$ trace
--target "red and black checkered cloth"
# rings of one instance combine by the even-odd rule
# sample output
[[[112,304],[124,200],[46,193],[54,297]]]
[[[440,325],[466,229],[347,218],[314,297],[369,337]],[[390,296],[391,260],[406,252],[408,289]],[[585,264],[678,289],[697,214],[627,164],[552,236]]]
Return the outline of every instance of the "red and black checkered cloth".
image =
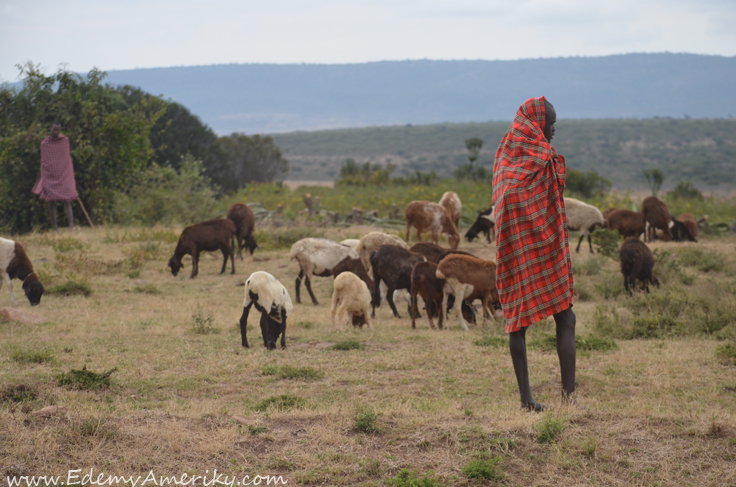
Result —
[[[507,333],[517,331],[572,306],[573,280],[563,195],[566,171],[565,160],[544,137],[545,118],[544,97],[528,99],[518,110],[514,121],[502,140],[495,156],[493,183],[493,200],[495,205],[497,260],[496,284],[505,318]]]
[[[74,200],[78,199],[70,150],[70,144],[67,136],[59,135],[56,140],[49,136],[41,142],[41,175],[31,191],[47,201],[66,200]]]

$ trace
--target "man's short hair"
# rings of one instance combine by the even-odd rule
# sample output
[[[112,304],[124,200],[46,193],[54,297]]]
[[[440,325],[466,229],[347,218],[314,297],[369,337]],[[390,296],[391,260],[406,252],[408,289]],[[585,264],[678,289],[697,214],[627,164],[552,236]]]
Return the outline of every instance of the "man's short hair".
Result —
[[[57,126],[61,127],[61,123],[57,121],[53,121],[50,127],[51,128],[52,128],[56,126]]]

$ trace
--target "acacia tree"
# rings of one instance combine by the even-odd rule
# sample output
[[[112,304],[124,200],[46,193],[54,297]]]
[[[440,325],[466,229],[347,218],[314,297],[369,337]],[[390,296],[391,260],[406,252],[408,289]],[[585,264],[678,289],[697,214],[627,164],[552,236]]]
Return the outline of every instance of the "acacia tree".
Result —
[[[0,226],[13,233],[29,231],[35,226],[46,226],[45,206],[39,198],[31,194],[31,190],[40,172],[40,143],[48,134],[51,122],[60,121],[63,133],[69,137],[78,191],[83,202],[95,219],[102,220],[110,217],[114,203],[114,192],[128,188],[147,165],[152,152],[148,137],[152,127],[165,108],[163,101],[156,97],[147,97],[135,103],[126,102],[123,96],[113,88],[102,83],[105,73],[94,68],[84,77],[61,68],[53,75],[45,75],[40,66],[30,63],[19,67],[23,79],[19,88],[0,86],[0,214]]]
[[[656,169],[643,170],[643,173],[651,190],[654,197],[656,197],[662,185],[665,178],[665,174],[661,169],[655,168]]]

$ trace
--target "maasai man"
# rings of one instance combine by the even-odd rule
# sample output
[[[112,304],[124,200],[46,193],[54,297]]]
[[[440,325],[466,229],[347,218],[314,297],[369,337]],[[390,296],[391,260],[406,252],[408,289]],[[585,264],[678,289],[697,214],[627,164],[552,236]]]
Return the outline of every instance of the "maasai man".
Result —
[[[503,138],[495,155],[492,198],[495,205],[497,264],[496,283],[510,339],[510,350],[520,393],[522,409],[539,412],[546,407],[533,399],[529,382],[525,336],[527,327],[552,315],[556,324],[557,350],[561,368],[563,402],[571,401],[575,386],[576,351],[575,346],[575,315],[572,310],[573,280],[563,195],[566,171],[565,160],[550,143],[555,133],[556,111],[544,97],[528,99],[518,110],[515,119]]]
[[[48,206],[50,217],[54,230],[58,232],[56,217],[56,201],[62,201],[70,230],[74,230],[74,223],[71,202],[78,198],[70,150],[70,145],[68,137],[61,134],[61,126],[60,122],[54,122],[51,127],[51,135],[41,142],[41,174],[32,191],[48,202]]]

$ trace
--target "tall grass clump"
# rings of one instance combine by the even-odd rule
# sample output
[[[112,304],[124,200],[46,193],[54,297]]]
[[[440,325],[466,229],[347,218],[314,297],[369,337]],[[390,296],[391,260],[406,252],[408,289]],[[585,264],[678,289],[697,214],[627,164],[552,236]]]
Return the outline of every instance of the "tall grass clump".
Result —
[[[200,307],[198,307],[192,317],[193,321],[191,331],[195,334],[202,335],[215,334],[220,332],[220,329],[214,327],[214,317],[211,312],[207,312]]]
[[[392,487],[442,487],[446,485],[441,479],[437,477],[434,471],[428,471],[421,474],[412,470],[404,468],[395,477],[387,479],[385,482],[387,486]]]
[[[475,458],[463,467],[462,472],[467,478],[472,479],[496,480],[504,477],[499,467],[502,460],[502,458],[493,456],[485,452],[480,452],[475,455]]]
[[[11,359],[19,363],[36,363],[34,364],[50,363],[54,361],[54,355],[51,349],[46,348],[38,350],[22,348],[12,351],[11,355]]]
[[[678,251],[678,255],[679,259],[684,266],[694,267],[699,271],[704,273],[721,271],[727,268],[726,262],[721,254],[713,250],[700,248],[693,246],[689,246]]]
[[[91,287],[87,282],[83,281],[68,280],[65,283],[52,286],[45,290],[47,294],[63,296],[70,296],[81,295],[88,298],[93,292]]]
[[[555,442],[565,427],[565,419],[561,417],[550,414],[546,414],[534,427],[537,434],[537,442],[541,444]]]
[[[354,417],[354,422],[356,430],[363,433],[380,433],[383,431],[378,424],[378,419],[380,415],[375,412],[371,407],[364,405],[359,405],[356,409]]]
[[[255,405],[254,409],[257,411],[266,412],[270,410],[282,411],[286,411],[303,408],[306,402],[303,398],[297,396],[285,395],[279,395],[277,396],[272,396],[264,399]]]
[[[343,351],[356,350],[364,350],[366,345],[357,340],[353,339],[349,339],[335,343],[332,347],[332,349],[337,350]]]
[[[91,391],[111,387],[110,376],[117,371],[117,367],[103,373],[99,373],[88,370],[85,364],[81,370],[77,370],[73,369],[68,372],[57,375],[57,382],[59,386],[70,386],[73,388]]]
[[[262,367],[262,375],[268,375],[277,377],[279,379],[287,379],[310,380],[319,379],[324,377],[324,372],[320,370],[309,367],[294,367],[287,365],[266,365]]]

